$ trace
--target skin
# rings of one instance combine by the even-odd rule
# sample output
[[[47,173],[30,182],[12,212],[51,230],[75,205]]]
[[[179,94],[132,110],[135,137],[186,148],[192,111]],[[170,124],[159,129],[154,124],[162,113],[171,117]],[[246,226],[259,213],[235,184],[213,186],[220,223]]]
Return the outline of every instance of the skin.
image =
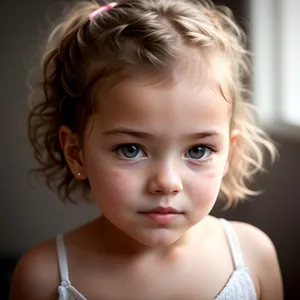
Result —
[[[87,299],[162,299],[167,300],[192,299],[214,299],[227,283],[234,269],[226,238],[218,220],[209,215],[218,195],[221,183],[230,163],[230,150],[234,147],[235,131],[230,131],[230,105],[218,91],[213,81],[200,86],[191,77],[183,75],[178,81],[149,84],[145,79],[122,81],[102,97],[97,111],[89,121],[82,147],[79,147],[78,138],[67,128],[63,126],[60,131],[60,141],[70,168],[78,180],[89,180],[94,201],[102,213],[102,217],[69,233],[65,237],[68,253],[69,270],[72,283]],[[37,246],[24,255],[15,270],[10,299],[20,300],[57,299],[56,289],[60,282],[57,264],[55,241],[51,240]],[[275,249],[269,238],[257,228],[244,223],[232,222],[240,240],[245,262],[249,268],[259,299],[282,299],[282,282]],[[158,224],[141,213],[159,206],[172,207],[181,213],[169,224]]]
[[[185,239],[185,233],[208,214],[215,202],[226,167],[229,150],[229,105],[222,97],[208,88],[200,89],[192,85],[187,90],[186,83],[179,83],[171,87],[164,85],[150,86],[142,82],[127,82],[121,83],[108,94],[108,98],[114,101],[103,101],[93,119],[93,129],[85,142],[82,154],[82,174],[88,177],[95,201],[105,217],[102,222],[110,222],[143,246],[159,248],[168,246]],[[159,226],[139,213],[159,206],[172,207],[183,213],[173,222],[165,226]],[[190,154],[201,150],[199,159],[192,158]],[[133,150],[134,158],[128,158],[123,154]],[[114,152],[113,148],[123,144],[128,145]],[[141,146],[132,149],[132,144]],[[215,110],[216,104],[221,109]],[[189,101],[182,101],[186,97]],[[198,149],[197,145],[203,148]]]

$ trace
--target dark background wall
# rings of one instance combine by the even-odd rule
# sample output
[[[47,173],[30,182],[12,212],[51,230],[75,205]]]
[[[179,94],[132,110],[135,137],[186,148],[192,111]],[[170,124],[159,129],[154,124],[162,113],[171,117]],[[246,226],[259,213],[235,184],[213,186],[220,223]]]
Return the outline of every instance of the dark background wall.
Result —
[[[33,161],[26,135],[27,93],[26,80],[28,69],[35,57],[36,46],[47,26],[45,20],[47,7],[51,15],[55,14],[54,4],[59,0],[32,0],[28,1],[16,0],[2,6],[1,26],[2,54],[0,58],[1,79],[0,132],[1,136],[0,145],[0,190],[1,194],[0,209],[0,299],[7,299],[7,294],[10,277],[16,261],[28,248],[41,241],[54,236],[59,232],[66,231],[96,216],[97,211],[90,207],[84,205],[70,206],[61,204],[52,193],[42,186],[38,189],[33,189],[28,185],[27,178],[28,169],[32,166]],[[277,249],[284,281],[286,299],[297,299],[298,293],[297,287],[299,264],[297,255],[300,251],[299,233],[300,167],[300,139],[296,141],[281,134],[272,136],[280,145],[280,159],[272,168],[270,173],[261,175],[257,179],[258,186],[265,189],[265,193],[227,212],[223,212],[216,208],[213,212],[214,215],[247,222],[256,225],[268,234],[272,239]],[[247,5],[248,1],[235,0],[221,1],[214,2],[229,5],[235,12],[238,20],[248,28],[249,24],[249,9]]]

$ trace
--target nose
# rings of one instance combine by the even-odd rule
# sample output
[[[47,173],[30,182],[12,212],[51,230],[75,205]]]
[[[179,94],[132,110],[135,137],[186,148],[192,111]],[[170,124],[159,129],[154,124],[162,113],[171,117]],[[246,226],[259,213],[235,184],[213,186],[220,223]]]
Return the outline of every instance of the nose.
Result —
[[[150,179],[148,183],[148,192],[152,194],[161,195],[175,195],[181,192],[183,188],[181,179],[178,173],[175,169],[171,169],[170,167],[166,167],[158,170],[156,168],[156,171]]]

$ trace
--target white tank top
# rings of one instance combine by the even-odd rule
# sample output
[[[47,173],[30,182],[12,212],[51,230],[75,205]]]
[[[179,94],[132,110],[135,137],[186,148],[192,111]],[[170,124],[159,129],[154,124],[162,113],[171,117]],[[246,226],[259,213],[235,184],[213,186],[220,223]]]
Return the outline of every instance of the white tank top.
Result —
[[[256,291],[248,270],[243,261],[242,253],[237,235],[229,222],[224,219],[219,219],[224,229],[229,245],[231,253],[234,263],[235,269],[223,290],[219,294],[214,300],[257,300]],[[59,295],[58,300],[87,300],[77,289],[73,287],[69,279],[66,249],[64,244],[63,235],[57,235],[57,245],[58,261],[61,279],[61,283],[57,290]]]

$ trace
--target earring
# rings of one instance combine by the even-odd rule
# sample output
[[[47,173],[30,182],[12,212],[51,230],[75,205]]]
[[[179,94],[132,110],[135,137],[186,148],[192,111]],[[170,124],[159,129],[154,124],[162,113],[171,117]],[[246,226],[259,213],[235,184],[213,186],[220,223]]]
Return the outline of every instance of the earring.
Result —
[[[82,173],[79,172],[77,175],[80,177],[81,175],[82,177]]]

